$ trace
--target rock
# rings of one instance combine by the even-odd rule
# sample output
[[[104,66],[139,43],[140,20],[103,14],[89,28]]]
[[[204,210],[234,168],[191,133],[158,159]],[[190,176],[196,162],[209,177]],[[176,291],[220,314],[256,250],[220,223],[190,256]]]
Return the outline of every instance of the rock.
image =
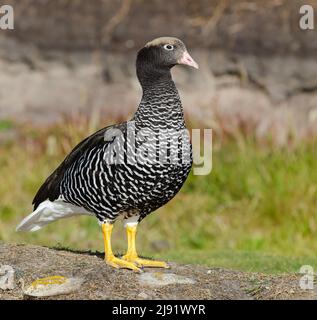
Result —
[[[0,266],[8,266],[5,270],[13,270],[14,274],[7,271],[2,272],[2,276],[11,274],[10,290],[0,290],[0,300],[19,300],[37,297],[41,299],[78,300],[102,300],[106,299],[113,300],[122,299],[126,300],[155,299],[190,299],[194,300],[211,299],[244,299],[317,299],[317,292],[313,290],[302,290],[299,285],[300,274],[266,275],[258,273],[252,273],[195,265],[185,265],[169,262],[171,269],[154,269],[144,268],[145,272],[140,275],[125,269],[115,269],[105,264],[102,253],[82,251],[72,251],[68,249],[54,249],[31,245],[23,245],[5,244],[0,241]],[[48,275],[60,275],[53,277]],[[265,285],[270,289],[264,289]]]
[[[144,273],[139,276],[139,280],[143,285],[158,286],[162,286],[174,284],[193,284],[196,282],[193,279],[179,275],[172,273],[153,272],[155,273]]]
[[[138,295],[138,298],[143,299],[148,299],[150,296],[144,292],[140,292]]]
[[[24,292],[25,295],[35,297],[46,297],[60,295],[69,294],[76,291],[80,289],[81,286],[85,279],[77,278],[68,278],[61,276],[52,276],[49,277],[38,279],[31,284]]]
[[[9,265],[4,265],[0,266],[0,289],[3,290],[12,290],[15,288],[14,279],[15,272],[13,268]]]

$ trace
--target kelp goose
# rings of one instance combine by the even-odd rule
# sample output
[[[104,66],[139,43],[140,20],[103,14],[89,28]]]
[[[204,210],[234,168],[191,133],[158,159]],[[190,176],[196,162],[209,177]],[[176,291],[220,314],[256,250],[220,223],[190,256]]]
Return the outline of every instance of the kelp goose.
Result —
[[[33,201],[34,211],[21,222],[17,228],[18,231],[35,231],[47,224],[61,218],[84,214],[96,216],[102,228],[104,239],[106,263],[116,268],[126,268],[138,271],[143,267],[169,267],[165,262],[138,258],[135,243],[137,224],[152,212],[165,204],[176,195],[186,180],[192,165],[192,156],[191,143],[186,129],[180,97],[171,76],[171,67],[182,64],[198,68],[197,64],[190,56],[183,42],[176,38],[162,37],[147,43],[137,54],[136,66],[137,76],[143,90],[142,99],[133,118],[129,121],[103,128],[85,139],[75,147],[59,166],[46,180],[37,193]],[[111,235],[114,223],[121,215],[127,234],[128,246],[127,253],[120,259],[113,254],[111,246]]]

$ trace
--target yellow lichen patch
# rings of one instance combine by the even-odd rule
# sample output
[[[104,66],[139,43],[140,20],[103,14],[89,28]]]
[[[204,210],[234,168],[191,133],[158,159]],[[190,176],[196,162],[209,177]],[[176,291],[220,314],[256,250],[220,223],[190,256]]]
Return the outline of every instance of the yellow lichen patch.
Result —
[[[67,294],[74,292],[80,289],[81,286],[85,279],[79,278],[68,278],[61,276],[51,276],[44,278],[38,279],[31,284],[30,286],[23,291],[26,296],[43,297],[53,296]]]
[[[64,284],[67,280],[67,278],[62,276],[49,276],[51,277],[47,277],[38,279],[31,284],[31,286],[35,288],[36,287],[39,285],[44,285],[44,286],[56,284]]]

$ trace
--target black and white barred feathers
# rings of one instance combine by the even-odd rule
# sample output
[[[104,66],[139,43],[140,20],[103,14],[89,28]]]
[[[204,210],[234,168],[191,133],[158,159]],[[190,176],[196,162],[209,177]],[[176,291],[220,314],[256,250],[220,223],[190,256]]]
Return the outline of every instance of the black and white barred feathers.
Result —
[[[143,90],[142,99],[134,116],[130,121],[104,128],[87,138],[77,145],[54,172],[47,179],[37,193],[33,201],[35,213],[40,209],[44,202],[57,203],[61,206],[65,206],[65,216],[77,214],[94,214],[100,222],[113,222],[120,216],[127,218],[136,216],[139,222],[146,216],[166,203],[176,195],[184,183],[190,171],[192,164],[192,153],[190,139],[185,126],[183,111],[179,95],[170,73],[170,67],[165,68],[164,63],[167,58],[155,51],[161,44],[153,44],[145,47],[139,52],[137,62],[137,74]],[[45,224],[45,219],[54,221],[55,217],[49,218],[42,214],[43,223],[34,222],[22,222],[17,229],[23,229],[36,230]],[[180,49],[173,54],[178,58],[186,49],[182,42],[176,39],[174,45]],[[158,61],[163,58],[163,62]]]

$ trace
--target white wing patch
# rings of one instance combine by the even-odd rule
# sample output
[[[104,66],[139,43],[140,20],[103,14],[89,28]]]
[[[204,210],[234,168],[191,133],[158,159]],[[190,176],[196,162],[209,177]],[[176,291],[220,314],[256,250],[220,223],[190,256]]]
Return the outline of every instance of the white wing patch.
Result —
[[[64,202],[60,197],[58,200],[52,201],[47,200],[41,203],[36,210],[29,215],[17,226],[16,231],[36,231],[40,229],[44,226],[52,222],[60,219],[78,215],[94,215],[94,214],[81,207],[68,203]]]

